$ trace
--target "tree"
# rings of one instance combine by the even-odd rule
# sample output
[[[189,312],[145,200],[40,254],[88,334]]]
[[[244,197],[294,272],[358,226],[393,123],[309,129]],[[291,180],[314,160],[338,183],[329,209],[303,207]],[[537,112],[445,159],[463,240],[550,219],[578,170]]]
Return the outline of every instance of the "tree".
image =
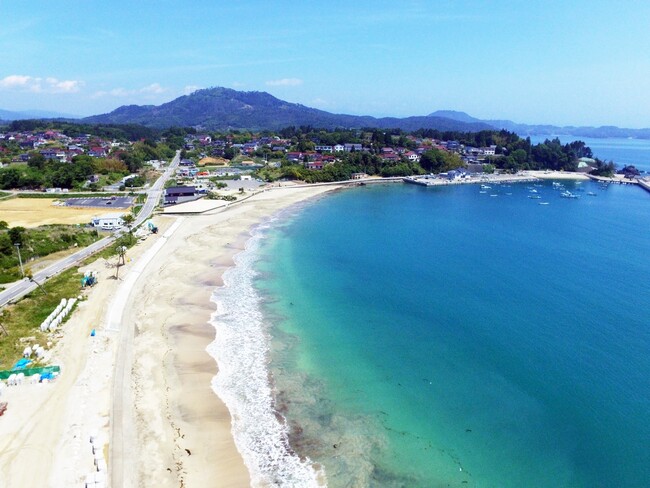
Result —
[[[432,173],[437,173],[449,171],[463,166],[463,162],[457,154],[433,148],[421,154],[420,165],[423,169]]]
[[[130,214],[125,214],[121,217],[127,227],[128,231],[130,232],[132,231],[132,227],[131,227],[135,220],[135,218],[132,214],[128,213]]]
[[[17,244],[22,245],[23,243],[23,239],[24,233],[26,229],[24,227],[16,226],[18,227],[13,227],[8,230],[8,235],[13,245]]]
[[[46,161],[45,157],[41,153],[35,152],[30,155],[27,163],[29,167],[41,170],[45,167]]]
[[[0,230],[5,230],[9,227],[7,222],[3,220],[4,221],[0,221]]]
[[[21,176],[21,172],[17,168],[13,167],[6,168],[0,169],[0,189],[9,189],[18,188]]]
[[[596,176],[610,177],[614,174],[615,170],[615,166],[613,162],[606,163],[596,158],[596,168],[589,173]]]
[[[134,187],[141,187],[143,186],[145,182],[144,178],[140,176],[135,176],[137,177],[130,178],[125,181],[124,184],[125,187],[133,188]]]
[[[224,151],[224,158],[230,160],[234,159],[239,153],[239,152],[238,148],[235,148],[231,146],[228,146]]]

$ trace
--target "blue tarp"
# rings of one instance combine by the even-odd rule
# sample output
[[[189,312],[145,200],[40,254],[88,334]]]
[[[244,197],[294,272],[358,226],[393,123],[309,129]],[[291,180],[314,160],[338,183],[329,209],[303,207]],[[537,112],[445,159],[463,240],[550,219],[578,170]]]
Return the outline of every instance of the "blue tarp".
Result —
[[[24,359],[20,359],[14,366],[13,368],[14,370],[19,369],[23,369],[32,362],[30,361],[32,360]]]

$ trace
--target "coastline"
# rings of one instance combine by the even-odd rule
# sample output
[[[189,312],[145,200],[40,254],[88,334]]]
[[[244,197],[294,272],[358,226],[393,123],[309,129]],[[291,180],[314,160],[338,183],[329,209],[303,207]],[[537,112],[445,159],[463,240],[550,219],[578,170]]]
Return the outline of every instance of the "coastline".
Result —
[[[123,461],[126,474],[122,485],[109,478],[107,486],[198,487],[209,486],[232,487],[251,486],[251,477],[233,438],[230,413],[210,384],[218,370],[216,362],[205,350],[215,337],[215,329],[209,322],[216,308],[211,299],[213,291],[222,284],[221,275],[234,264],[233,256],[244,249],[252,227],[286,207],[339,188],[335,186],[293,188],[289,186],[258,193],[243,202],[200,215],[184,218],[174,233],[167,238],[161,235],[177,221],[176,217],[159,216],[154,218],[161,231],[128,251],[126,265],[120,269],[120,280],[111,279],[116,272],[105,259],[100,259],[85,267],[99,272],[99,283],[91,289],[63,328],[64,335],[51,352],[53,364],[61,364],[62,376],[50,384],[28,384],[3,390],[2,401],[9,401],[9,408],[0,421],[0,485],[81,486],[95,470],[90,435],[112,473],[113,457],[113,381],[124,337],[131,342],[133,366],[126,369],[123,390],[134,400],[125,413]],[[127,281],[134,281],[117,332],[109,327],[111,318],[120,317],[113,308],[115,298]],[[142,258],[163,239],[167,239],[151,261],[143,267]],[[95,337],[89,336],[92,329],[98,330]]]
[[[213,486],[251,486],[250,473],[233,439],[230,411],[213,390],[211,382],[218,370],[216,362],[205,350],[215,337],[215,329],[209,322],[216,306],[211,300],[213,291],[222,284],[222,274],[234,265],[233,256],[244,250],[251,228],[282,209],[336,188],[287,188],[258,193],[241,204],[227,209],[186,219],[156,257],[137,283],[126,310],[124,325],[133,325],[135,331],[132,387],[134,394],[136,443],[142,446],[136,464],[138,469],[135,481],[146,486]]]

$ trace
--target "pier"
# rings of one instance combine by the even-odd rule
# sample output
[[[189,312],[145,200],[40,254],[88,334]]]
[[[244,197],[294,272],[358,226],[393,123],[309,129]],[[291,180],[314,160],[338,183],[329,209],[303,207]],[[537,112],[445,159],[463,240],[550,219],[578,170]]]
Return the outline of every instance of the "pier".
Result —
[[[637,179],[636,182],[639,186],[649,192],[650,192],[650,181],[649,181],[645,179]]]
[[[495,184],[504,183],[534,182],[540,179],[529,175],[496,175],[475,177],[457,178],[451,179],[441,178],[431,175],[415,176],[401,178],[402,181],[408,184],[412,184],[429,187],[432,186],[442,186],[464,184],[480,184],[491,183]]]
[[[591,180],[596,181],[602,183],[615,184],[630,185],[634,185],[638,186],[647,191],[650,192],[650,178],[647,177],[643,178],[637,177],[633,179],[611,177],[602,177],[591,175],[587,175]]]

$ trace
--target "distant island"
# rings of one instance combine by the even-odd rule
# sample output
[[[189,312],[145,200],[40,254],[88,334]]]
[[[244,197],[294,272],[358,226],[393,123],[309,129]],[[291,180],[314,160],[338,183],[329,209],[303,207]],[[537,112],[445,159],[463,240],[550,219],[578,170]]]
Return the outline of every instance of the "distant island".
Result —
[[[584,127],[522,124],[507,120],[482,120],[461,112],[450,110],[439,110],[426,115],[401,118],[362,116],[332,113],[279,99],[265,92],[251,91],[241,91],[220,87],[215,87],[196,91],[160,105],[124,105],[111,112],[79,119],[61,114],[34,111],[26,112],[11,112],[0,110],[0,120],[9,121],[25,119],[58,119],[94,124],[137,124],[153,128],[163,129],[171,127],[196,127],[202,130],[278,130],[291,126],[307,126],[328,129],[399,129],[410,132],[421,129],[431,129],[444,131],[473,132],[504,129],[524,137],[531,135],[553,136],[561,134],[576,137],[589,137],[602,138],[613,137],[650,139],[650,129],[627,129],[610,126],[598,127]]]
[[[563,135],[572,136],[578,138],[582,137],[597,138],[627,138],[650,139],[650,128],[634,129],[611,126],[592,127],[590,126],[561,126],[537,124],[526,124],[518,123],[508,120],[496,120],[486,119],[484,120],[473,117],[464,112],[448,110],[439,110],[428,115],[434,117],[440,117],[470,124],[479,123],[485,123],[496,129],[503,129],[514,132],[523,137],[535,135],[538,136],[552,136]]]

